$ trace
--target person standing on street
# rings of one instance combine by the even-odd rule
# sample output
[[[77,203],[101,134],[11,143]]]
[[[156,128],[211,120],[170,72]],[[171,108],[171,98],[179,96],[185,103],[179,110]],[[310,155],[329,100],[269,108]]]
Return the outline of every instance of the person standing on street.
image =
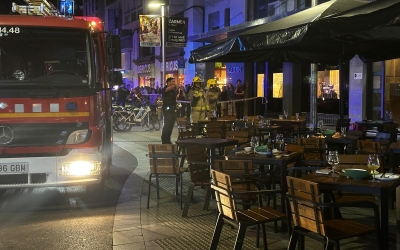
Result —
[[[227,116],[228,114],[228,102],[227,104],[228,98],[228,93],[226,87],[227,86],[222,86],[222,90],[220,94],[220,101],[222,102],[221,104],[221,108],[222,112],[221,116]]]
[[[242,100],[240,99],[244,99],[244,93],[245,89],[242,85],[242,81],[239,79],[238,78],[236,88],[234,92],[235,96],[235,100],[240,100],[235,102],[236,110],[236,119],[242,119],[244,115],[244,101],[240,101]]]
[[[162,144],[172,144],[171,140],[171,136],[172,132],[175,122],[176,100],[175,83],[175,79],[173,78],[168,78],[162,92],[163,103],[162,110],[163,108],[164,120],[164,126],[163,126],[161,138]]]
[[[208,103],[206,97],[205,91],[204,90],[201,86],[202,80],[197,76],[193,78],[192,82],[193,86],[189,92],[188,97],[191,103],[192,113],[192,122],[197,122],[200,120],[204,120],[206,116],[206,112],[210,111],[209,110]]]

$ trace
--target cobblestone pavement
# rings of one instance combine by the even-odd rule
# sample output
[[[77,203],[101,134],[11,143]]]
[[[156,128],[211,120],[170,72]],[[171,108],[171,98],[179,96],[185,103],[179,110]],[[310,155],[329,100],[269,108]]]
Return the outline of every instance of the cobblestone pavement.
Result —
[[[114,132],[114,143],[118,146],[134,155],[137,159],[137,166],[123,187],[116,210],[113,237],[113,250],[127,249],[131,250],[176,249],[197,249],[201,250],[209,248],[214,228],[217,212],[215,201],[211,201],[209,211],[202,210],[206,190],[199,188],[194,190],[194,203],[191,204],[187,218],[181,217],[181,211],[179,204],[174,195],[174,180],[169,178],[160,178],[160,184],[161,188],[160,199],[156,199],[155,185],[153,181],[151,190],[150,209],[146,208],[148,193],[148,182],[149,164],[146,156],[148,143],[161,143],[161,131],[153,131],[136,127],[129,132]],[[365,237],[341,241],[341,249],[377,249],[375,235]],[[286,249],[289,241],[289,234],[281,232],[274,233],[272,224],[267,226],[268,249]],[[226,225],[223,229],[218,249],[232,249],[236,234],[236,229]],[[344,217],[348,216],[372,224],[372,211],[357,209],[342,210]],[[255,230],[250,228],[246,235],[243,249],[255,249]],[[395,210],[391,210],[390,215],[390,242],[396,242],[395,217]],[[306,238],[306,249],[323,249],[322,244]],[[184,174],[184,186],[183,195],[187,192],[189,176]],[[172,137],[172,141],[176,140],[178,131],[175,127]],[[391,243],[390,249],[396,249],[395,243]]]

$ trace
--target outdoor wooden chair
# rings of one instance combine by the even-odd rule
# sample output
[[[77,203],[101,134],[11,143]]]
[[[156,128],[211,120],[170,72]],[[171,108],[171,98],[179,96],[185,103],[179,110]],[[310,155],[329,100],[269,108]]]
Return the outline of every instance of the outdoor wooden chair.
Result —
[[[327,163],[325,159],[322,159],[318,157],[314,158],[315,157],[307,157],[310,155],[306,153],[306,150],[304,145],[294,144],[287,144],[286,147],[286,151],[291,152],[297,152],[302,154],[302,156],[300,160],[288,164],[287,169],[288,175],[300,177],[303,173],[309,173],[327,167]]]
[[[224,133],[222,125],[224,124],[218,122],[214,122],[212,123],[208,123],[206,126],[207,137],[214,138],[224,138]]]
[[[193,198],[194,187],[198,187],[207,188],[207,190],[203,210],[208,210],[210,200],[212,191],[210,185],[211,185],[210,168],[210,164],[206,161],[208,161],[208,157],[203,146],[192,146],[186,148],[186,159],[188,163],[188,168],[190,180],[187,195],[186,195],[184,207],[182,213],[182,217],[187,217],[188,212],[190,204]]]
[[[287,176],[288,191],[286,196],[289,202],[290,212],[294,225],[288,248],[288,250],[295,250],[298,242],[301,244],[298,249],[304,249],[304,242],[303,237],[306,236],[326,244],[326,249],[330,249],[334,246],[336,250],[340,250],[339,242],[340,240],[367,234],[375,231],[377,236],[378,249],[381,247],[379,229],[380,225],[379,216],[379,208],[375,203],[366,201],[360,202],[334,203],[324,203],[321,198],[321,194],[317,183],[304,180],[289,176]],[[324,210],[332,208],[343,207],[349,206],[353,207],[358,205],[367,206],[374,209],[375,218],[374,227],[354,221],[354,220],[339,218],[341,219],[334,218],[327,221],[324,217]],[[300,237],[303,240],[299,241]]]
[[[188,139],[192,138],[196,138],[196,132],[193,130],[178,130],[178,140]],[[182,148],[180,147],[178,147],[178,152],[180,153],[182,152]]]
[[[265,223],[277,221],[286,219],[286,215],[272,207],[262,205],[262,201],[261,196],[268,194],[275,194],[281,190],[253,190],[243,191],[243,189],[237,191],[238,180],[233,181],[232,177],[229,175],[215,170],[211,170],[211,173],[213,181],[211,186],[215,193],[219,215],[218,215],[212,240],[209,250],[216,250],[218,245],[223,226],[225,222],[238,228],[234,249],[239,250],[242,248],[246,232],[247,227],[255,225],[258,225],[262,227],[263,239],[263,249],[267,250],[267,243]],[[239,209],[237,206],[235,196],[251,195],[249,196],[258,195],[259,206],[246,209]],[[246,186],[246,182],[242,185]]]
[[[251,187],[247,186],[242,186],[242,188],[246,189],[276,189],[274,171],[267,169],[259,169],[260,165],[253,164],[251,160],[214,160],[214,169],[220,172],[231,175],[231,178],[236,178],[249,180],[248,185],[252,185]],[[252,206],[257,205],[257,197],[251,197],[247,195],[245,197],[236,197],[241,199],[241,201],[236,203],[243,205],[244,208],[248,208]],[[276,202],[276,196],[268,196],[268,205],[271,201]],[[277,226],[275,223],[275,232],[277,232]]]
[[[157,200],[160,198],[159,189],[159,177],[171,177],[175,178],[175,193],[177,196],[180,195],[180,206],[182,210],[182,190],[183,182],[182,173],[187,172],[187,168],[181,168],[179,162],[179,158],[182,156],[178,154],[177,145],[173,144],[148,144],[148,155],[150,163],[150,171],[149,178],[148,193],[147,208],[149,208],[151,192],[152,179],[153,175],[156,179]],[[180,192],[178,192],[178,185],[180,185]]]
[[[248,145],[248,144],[250,141],[250,135],[249,131],[226,131],[225,134],[225,138],[228,139],[237,139],[238,141],[238,146],[244,145]],[[227,146],[229,147],[225,147],[225,155],[227,155],[231,150],[235,148],[235,146]]]
[[[358,154],[376,154],[380,156],[381,169],[382,171],[386,171],[387,169],[386,168],[388,160],[388,149],[384,148],[380,142],[367,140],[366,140],[357,140],[357,150]]]
[[[177,125],[178,129],[178,131],[184,131],[188,130],[191,126],[189,121],[187,121],[185,117],[177,117],[176,120]]]

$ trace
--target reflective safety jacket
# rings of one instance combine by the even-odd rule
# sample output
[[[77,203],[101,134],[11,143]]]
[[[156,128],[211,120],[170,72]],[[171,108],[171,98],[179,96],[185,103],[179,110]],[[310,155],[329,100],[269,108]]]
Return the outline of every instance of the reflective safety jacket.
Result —
[[[197,111],[208,111],[209,109],[208,103],[204,90],[201,88],[192,88],[189,92],[188,98],[190,101],[192,110]]]

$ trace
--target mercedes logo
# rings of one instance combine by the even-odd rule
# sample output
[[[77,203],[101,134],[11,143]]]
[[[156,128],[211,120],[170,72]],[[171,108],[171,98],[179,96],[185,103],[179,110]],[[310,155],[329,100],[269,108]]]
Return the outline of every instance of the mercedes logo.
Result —
[[[0,125],[0,144],[9,144],[13,139],[14,134],[13,130],[9,127],[8,126]]]

